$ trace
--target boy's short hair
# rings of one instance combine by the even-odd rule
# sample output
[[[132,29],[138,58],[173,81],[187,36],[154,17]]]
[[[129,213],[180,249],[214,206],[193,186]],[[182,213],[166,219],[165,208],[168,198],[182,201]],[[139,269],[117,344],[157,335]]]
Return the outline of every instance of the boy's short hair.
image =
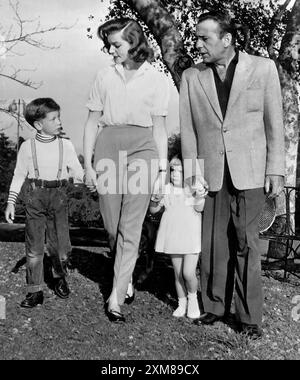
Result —
[[[60,111],[60,107],[53,99],[49,98],[37,98],[30,102],[25,108],[24,116],[26,121],[32,126],[34,127],[34,123],[37,121],[44,119],[49,112],[58,111]]]
[[[128,18],[121,18],[119,19],[113,19],[106,22],[98,28],[98,37],[103,41],[105,50],[109,52],[110,46],[108,39],[108,36],[113,33],[123,31],[122,36],[124,40],[128,42],[131,46],[131,48],[128,52],[129,56],[133,61],[138,62],[150,61],[153,59],[154,53],[150,46],[141,26],[136,20]]]

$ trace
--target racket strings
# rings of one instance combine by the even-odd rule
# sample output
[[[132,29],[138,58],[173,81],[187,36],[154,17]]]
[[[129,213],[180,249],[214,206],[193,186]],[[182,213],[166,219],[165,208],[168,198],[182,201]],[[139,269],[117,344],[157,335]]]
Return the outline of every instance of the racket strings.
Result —
[[[274,199],[266,198],[262,211],[259,217],[258,225],[258,229],[260,233],[264,232],[269,229],[272,225],[276,217],[276,207]]]

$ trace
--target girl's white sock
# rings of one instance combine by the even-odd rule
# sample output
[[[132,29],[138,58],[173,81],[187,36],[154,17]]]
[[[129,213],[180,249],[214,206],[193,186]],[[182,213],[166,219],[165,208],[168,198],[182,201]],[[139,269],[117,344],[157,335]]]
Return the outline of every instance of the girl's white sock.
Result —
[[[187,303],[187,298],[185,297],[179,297],[178,300],[178,305],[177,309],[173,312],[173,316],[178,318],[180,317],[184,317],[186,313]]]
[[[200,311],[197,296],[197,292],[193,293],[188,292],[187,314],[187,317],[191,319],[198,319],[200,316]]]

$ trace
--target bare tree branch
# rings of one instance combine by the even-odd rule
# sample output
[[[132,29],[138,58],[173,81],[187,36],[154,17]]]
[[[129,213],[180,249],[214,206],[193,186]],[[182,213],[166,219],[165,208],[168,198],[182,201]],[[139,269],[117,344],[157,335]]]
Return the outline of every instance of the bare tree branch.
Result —
[[[0,76],[14,81],[24,86],[29,87],[34,89],[38,89],[42,84],[42,82],[34,82],[29,79],[27,79],[23,80],[18,77],[19,73],[24,72],[22,71],[27,71],[29,70],[24,70],[18,69],[20,70],[16,70],[13,74],[10,74],[0,73]]]
[[[25,19],[21,16],[19,8],[20,4],[18,0],[14,1],[10,0],[9,4],[14,16],[12,24],[6,28],[0,24],[0,57],[1,61],[0,68],[0,76],[4,78],[12,80],[22,85],[36,89],[41,86],[42,82],[34,82],[30,79],[22,79],[20,74],[30,70],[20,69],[9,69],[5,63],[4,65],[5,59],[11,56],[19,56],[23,54],[16,50],[20,45],[25,44],[39,49],[46,50],[58,49],[61,45],[54,45],[48,44],[43,40],[42,36],[46,35],[46,34],[60,30],[68,30],[72,28],[76,25],[77,21],[70,26],[62,25],[61,23],[45,28],[42,27],[39,18],[31,19]]]
[[[275,35],[276,29],[279,23],[281,22],[284,15],[288,6],[291,2],[293,0],[286,0],[279,8],[278,12],[274,14],[274,15],[271,21],[269,38],[268,39],[268,44],[267,48],[269,55],[270,58],[277,62],[277,56],[275,52],[275,42],[274,44],[275,39]]]
[[[15,113],[13,113],[7,109],[2,107],[0,107],[0,112],[6,113],[7,114],[13,117],[15,117],[14,114]],[[0,131],[2,131],[6,129],[2,128],[1,127]]]

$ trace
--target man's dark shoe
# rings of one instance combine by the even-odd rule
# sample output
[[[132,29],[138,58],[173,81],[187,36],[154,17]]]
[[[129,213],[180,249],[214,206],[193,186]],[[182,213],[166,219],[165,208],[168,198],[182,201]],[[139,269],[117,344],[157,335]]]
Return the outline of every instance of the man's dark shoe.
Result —
[[[65,278],[58,278],[60,279],[55,279],[54,286],[54,293],[59,297],[63,299],[69,298],[70,290],[67,283],[67,282]]]
[[[222,321],[223,323],[231,328],[235,331],[239,332],[240,330],[240,324],[235,315],[236,314],[231,313],[227,313],[223,316]]]
[[[203,317],[201,317],[193,322],[198,325],[201,324],[208,325],[212,325],[216,322],[218,321],[222,321],[223,317],[224,316],[218,316],[214,314],[210,313],[206,313]]]
[[[261,338],[263,334],[262,330],[258,325],[254,325],[242,323],[241,325],[241,329],[240,333],[245,336],[250,338],[251,339],[256,340]]]
[[[24,308],[33,308],[40,304],[40,305],[43,304],[44,299],[43,292],[41,291],[37,291],[39,292],[29,293],[27,294],[25,299],[21,302],[20,306]]]

